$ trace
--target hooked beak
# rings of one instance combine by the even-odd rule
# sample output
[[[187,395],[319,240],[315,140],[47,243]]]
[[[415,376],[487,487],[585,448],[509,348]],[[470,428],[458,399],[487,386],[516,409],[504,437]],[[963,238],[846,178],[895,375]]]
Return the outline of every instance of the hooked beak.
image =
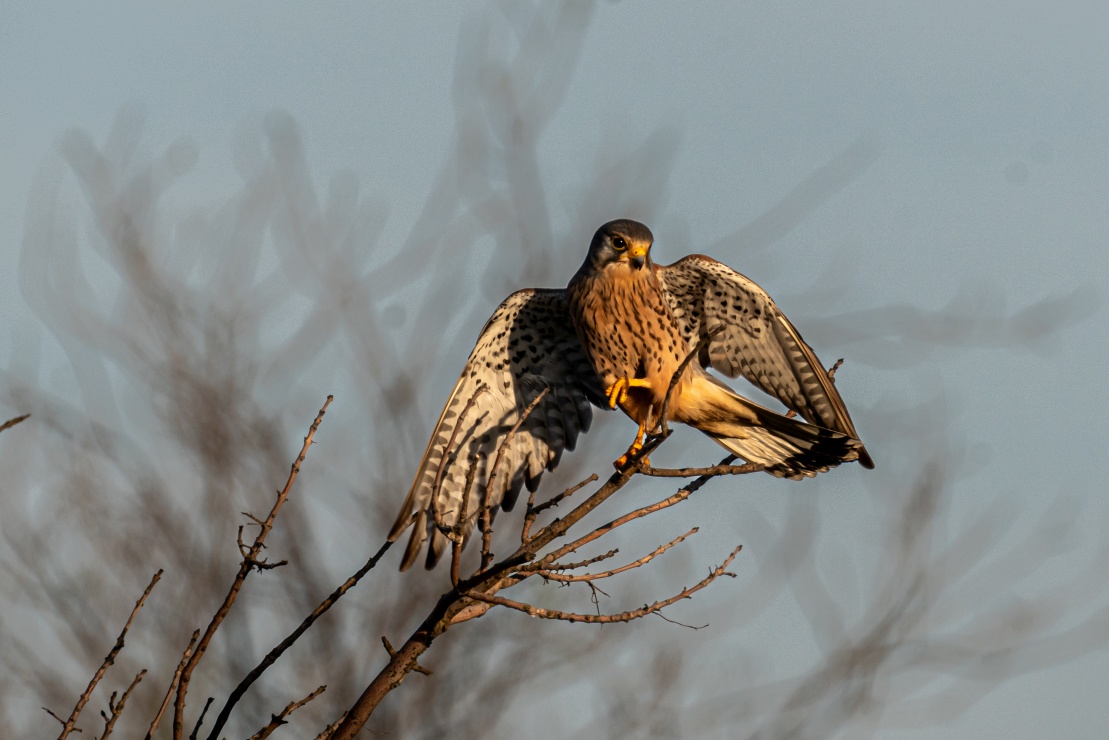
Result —
[[[637,270],[643,268],[644,264],[645,266],[647,249],[643,246],[637,245],[630,250],[629,257],[629,261]]]

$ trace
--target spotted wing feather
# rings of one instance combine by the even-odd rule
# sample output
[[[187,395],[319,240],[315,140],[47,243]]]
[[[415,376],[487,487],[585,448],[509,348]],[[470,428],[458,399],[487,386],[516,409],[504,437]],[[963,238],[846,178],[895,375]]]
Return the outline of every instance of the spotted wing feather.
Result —
[[[425,565],[433,568],[449,541],[435,525],[433,501],[446,528],[459,523],[469,469],[473,464],[473,478],[462,528],[466,537],[473,530],[485,491],[493,511],[512,509],[522,488],[534,491],[544,470],[555,468],[564,450],[574,448],[578,435],[587,431],[592,419],[591,403],[603,400],[600,383],[584,355],[573,328],[562,290],[522,290],[506,298],[486,324],[436,425],[408,495],[388,538],[395,541],[411,524],[415,526],[400,568],[408,569],[420,554],[424,540],[431,538]],[[546,389],[546,394],[504,445],[524,411]]]
[[[671,265],[656,267],[657,274],[664,284],[671,309],[686,340],[701,345],[700,364],[733,378],[741,375],[813,424],[843,433],[857,439],[858,435],[842,398],[815,354],[766,292],[751,280],[721,263],[702,255],[691,255]],[[873,462],[865,449],[860,448],[859,460],[865,467],[873,467]]]

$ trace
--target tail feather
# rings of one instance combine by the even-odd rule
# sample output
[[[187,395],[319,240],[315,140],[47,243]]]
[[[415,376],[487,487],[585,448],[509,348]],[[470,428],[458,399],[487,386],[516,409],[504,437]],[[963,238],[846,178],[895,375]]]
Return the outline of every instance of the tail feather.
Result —
[[[691,385],[682,395],[682,421],[705,433],[734,454],[749,462],[765,465],[767,472],[777,477],[799,480],[804,477],[812,477],[844,462],[858,460],[863,446],[859,440],[842,433],[814,425],[774,412],[738,395],[706,374],[696,374]]]

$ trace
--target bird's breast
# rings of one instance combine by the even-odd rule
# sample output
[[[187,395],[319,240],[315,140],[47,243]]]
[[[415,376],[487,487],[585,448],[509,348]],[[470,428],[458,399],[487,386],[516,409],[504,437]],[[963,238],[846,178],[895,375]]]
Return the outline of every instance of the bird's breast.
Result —
[[[657,413],[669,388],[671,379],[688,352],[688,345],[679,330],[659,280],[649,270],[602,270],[599,274],[576,278],[568,289],[572,317],[583,346],[596,371],[607,387],[622,377],[648,380],[648,387],[629,389],[626,411],[639,422],[646,414],[646,409],[653,405]],[[688,369],[680,386],[688,384]],[[674,393],[680,394],[681,386]]]

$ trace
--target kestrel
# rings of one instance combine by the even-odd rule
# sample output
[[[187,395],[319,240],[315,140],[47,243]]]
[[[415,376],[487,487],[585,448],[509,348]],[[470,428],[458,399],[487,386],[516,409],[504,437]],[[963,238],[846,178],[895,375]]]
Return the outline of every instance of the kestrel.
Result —
[[[458,524],[468,474],[473,474],[463,531],[466,537],[474,528],[484,494],[492,510],[512,510],[522,488],[534,491],[544,470],[552,470],[592,422],[591,406],[619,408],[640,425],[635,442],[617,466],[638,450],[645,434],[656,428],[671,381],[695,344],[698,355],[676,382],[667,407],[667,420],[695,427],[744,460],[761,464],[774,476],[799,480],[851,460],[873,468],[843,401],[819,359],[763,289],[744,276],[705,255],[690,255],[668,266],[655,265],[649,253],[654,239],[646,225],[619,219],[603,225],[594,235],[585,260],[565,290],[527,288],[509,296],[486,323],[437,423],[410,490],[388,538],[394,541],[411,525],[415,525],[400,568],[410,568],[430,535],[425,567],[434,567],[449,540],[434,524],[433,500],[446,527]],[[741,397],[706,371],[709,367],[731,378],[741,375],[811,423],[788,417]],[[546,394],[521,422],[521,415],[546,389]]]

